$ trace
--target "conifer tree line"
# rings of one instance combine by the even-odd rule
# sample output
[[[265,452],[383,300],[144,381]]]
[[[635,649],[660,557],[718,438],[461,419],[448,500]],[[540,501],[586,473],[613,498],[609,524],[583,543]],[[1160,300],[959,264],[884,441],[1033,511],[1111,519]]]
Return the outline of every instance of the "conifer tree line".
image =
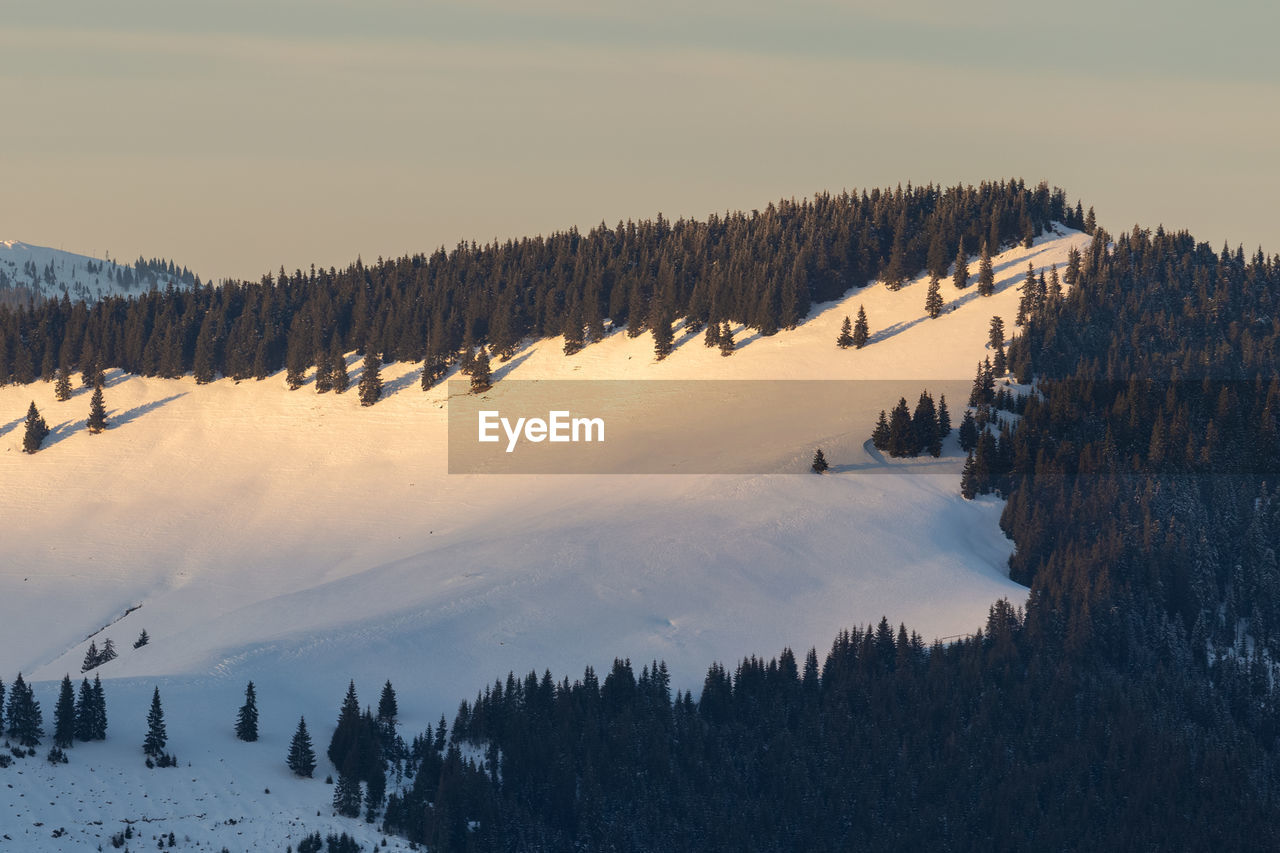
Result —
[[[435,850],[565,849],[638,851],[1036,848],[1084,846],[1099,849],[1215,846],[1263,850],[1277,841],[1273,803],[1240,784],[1258,744],[1226,727],[1206,732],[1201,722],[1222,710],[1212,695],[1193,692],[1170,709],[1158,678],[1125,678],[1112,671],[1050,654],[1020,609],[1000,599],[974,634],[944,645],[888,621],[840,632],[824,659],[816,650],[709,666],[698,697],[673,687],[665,663],[657,660],[638,669],[618,658],[603,680],[588,666],[580,679],[555,681],[549,671],[497,679],[457,712],[451,731],[441,725],[414,739],[403,766],[406,783],[388,796],[382,828]]]
[[[58,696],[54,707],[52,737],[55,750],[70,748],[75,740],[86,741],[106,739],[107,721],[105,697],[100,680],[96,676],[92,687],[86,677],[82,682],[77,697],[70,676],[66,675],[60,684]],[[33,748],[39,745],[46,736],[44,713],[30,686],[20,672],[7,690],[0,679],[0,732],[11,742],[25,748]]]
[[[941,455],[941,441],[950,434],[952,427],[949,411],[944,394],[936,405],[932,396],[925,389],[919,396],[914,411],[909,408],[905,398],[901,398],[889,416],[882,409],[872,433],[873,447],[894,457],[916,457],[925,451],[935,458]]]
[[[688,333],[740,324],[768,335],[801,322],[812,302],[832,299],[881,275],[894,287],[925,268],[944,277],[961,247],[1027,242],[1054,220],[1081,228],[1085,219],[1079,203],[1071,208],[1062,190],[1011,180],[948,188],[931,185],[781,201],[760,211],[709,216],[705,221],[654,219],[490,244],[460,243],[455,249],[347,267],[267,274],[258,282],[235,281],[107,299],[90,305],[65,298],[17,308],[0,308],[0,382],[24,383],[102,364],[140,375],[174,377],[191,372],[199,383],[221,376],[261,379],[283,368],[295,388],[313,366],[331,374],[346,351],[375,352],[382,361],[425,361],[424,379],[484,343],[498,359],[510,358],[522,339],[566,334],[566,352],[602,338],[606,317],[632,334],[655,332],[655,356],[664,355],[670,324],[682,320]],[[728,355],[732,342],[713,341]]]

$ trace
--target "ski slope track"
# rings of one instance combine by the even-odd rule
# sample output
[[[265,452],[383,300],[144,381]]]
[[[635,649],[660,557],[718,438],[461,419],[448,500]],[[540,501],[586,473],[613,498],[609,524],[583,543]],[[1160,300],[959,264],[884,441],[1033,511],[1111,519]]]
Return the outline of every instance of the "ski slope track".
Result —
[[[348,355],[353,389],[342,395],[286,390],[283,372],[260,382],[165,380],[107,373],[108,431],[87,433],[88,390],[57,403],[50,382],[0,389],[0,677],[32,680],[50,730],[58,680],[70,672],[77,684],[88,642],[112,639],[121,656],[95,670],[104,679],[111,725],[107,742],[75,745],[68,765],[52,767],[39,755],[0,770],[0,851],[91,849],[142,816],[144,837],[171,831],[217,849],[280,849],[306,832],[345,830],[371,842],[373,827],[332,817],[324,751],[349,678],[369,705],[386,678],[395,684],[407,739],[509,671],[579,678],[587,665],[606,673],[615,657],[668,662],[674,688],[699,690],[708,664],[817,646],[821,658],[839,629],[890,617],[931,639],[967,634],[983,624],[991,602],[1005,595],[1020,605],[1028,592],[1006,576],[1012,545],[999,530],[1000,501],[959,497],[961,454],[953,431],[941,459],[885,460],[866,442],[879,409],[894,406],[896,391],[843,433],[815,435],[801,447],[767,449],[802,472],[819,445],[834,468],[827,475],[448,475],[446,385],[422,393],[416,364],[386,365],[384,399],[367,409],[358,402],[359,358]],[[676,352],[655,363],[651,336],[615,332],[567,358],[560,338],[529,342],[507,363],[494,362],[497,395],[506,379],[901,379],[909,402],[933,381],[971,380],[995,314],[1012,330],[1025,269],[1065,265],[1069,248],[1087,246],[1088,236],[1059,227],[1028,248],[1013,248],[994,258],[998,292],[987,299],[942,281],[948,311],[933,321],[923,315],[927,276],[892,293],[879,282],[814,308],[801,326],[765,339],[735,327],[739,350],[727,359],[676,327]],[[153,686],[161,687],[177,770],[146,770],[140,748]],[[283,765],[289,738],[304,713],[321,758],[316,780],[294,780]],[[249,679],[257,684],[263,741],[244,745],[231,732]],[[22,454],[23,417],[33,399],[54,431],[39,454]],[[868,312],[872,342],[862,350],[836,348],[840,324],[861,306]],[[964,400],[947,398],[957,426]],[[143,628],[151,643],[131,648]],[[727,423],[723,441],[741,440]]]

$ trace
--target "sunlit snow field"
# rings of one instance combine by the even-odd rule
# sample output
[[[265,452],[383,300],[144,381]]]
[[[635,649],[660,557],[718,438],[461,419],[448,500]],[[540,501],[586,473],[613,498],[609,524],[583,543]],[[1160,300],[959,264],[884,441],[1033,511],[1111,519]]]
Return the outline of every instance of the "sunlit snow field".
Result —
[[[171,816],[147,828],[238,849],[280,849],[288,818],[368,833],[364,823],[330,818],[331,787],[290,778],[282,762],[298,716],[305,713],[321,754],[348,680],[355,677],[363,703],[374,704],[384,679],[396,684],[407,739],[509,670],[579,677],[587,664],[606,672],[614,657],[667,661],[674,689],[699,689],[708,663],[817,647],[821,657],[839,629],[888,617],[932,639],[972,632],[999,596],[1023,603],[1027,592],[1006,577],[1011,544],[998,529],[1000,502],[959,498],[960,453],[953,433],[940,460],[885,460],[865,443],[879,409],[893,407],[897,392],[838,433],[825,423],[796,447],[760,449],[803,470],[819,445],[835,469],[826,475],[448,475],[446,385],[420,392],[416,364],[384,366],[385,399],[362,409],[355,393],[316,395],[311,385],[289,393],[282,373],[260,382],[143,379],[109,371],[105,391],[111,428],[99,436],[87,433],[88,391],[57,403],[51,383],[0,388],[0,676],[33,678],[50,729],[57,681],[67,672],[77,679],[89,640],[113,639],[121,657],[101,667],[111,724],[107,743],[74,746],[70,765],[50,769],[40,754],[0,773],[0,850],[74,849],[100,843],[137,815]],[[738,351],[728,359],[677,329],[675,354],[656,364],[650,336],[611,335],[566,358],[559,338],[526,344],[509,363],[494,362],[497,400],[509,379],[896,379],[910,402],[932,382],[972,379],[994,314],[1011,330],[1026,267],[1065,266],[1068,249],[1090,238],[1065,230],[995,257],[997,294],[987,299],[942,283],[951,310],[935,321],[923,316],[926,277],[892,293],[878,283],[816,308],[799,328],[763,339],[737,327]],[[140,748],[151,689],[158,684],[165,699],[170,738],[180,769],[147,771]],[[257,683],[264,742],[239,744],[230,731],[248,679]],[[33,398],[54,432],[38,455],[21,453],[22,421]],[[836,349],[840,324],[861,306],[868,312],[873,341],[862,351]],[[728,430],[722,441],[760,441],[750,430]],[[958,426],[964,399],[947,398]],[[143,628],[152,642],[131,649]],[[360,361],[349,355],[353,387]]]

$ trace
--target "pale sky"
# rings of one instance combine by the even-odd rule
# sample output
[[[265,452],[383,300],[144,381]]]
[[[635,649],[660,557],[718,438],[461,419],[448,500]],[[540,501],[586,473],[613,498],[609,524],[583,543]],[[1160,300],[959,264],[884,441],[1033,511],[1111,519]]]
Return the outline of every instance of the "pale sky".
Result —
[[[257,278],[270,269],[347,264],[456,245],[656,215],[705,217],[711,211],[760,208],[776,198],[910,182],[968,183],[1011,176],[1050,181],[1095,207],[1103,225],[1187,228],[1204,240],[1280,252],[1274,199],[1280,196],[1280,62],[1275,47],[1280,8],[1273,0],[1017,2],[1013,0],[795,0],[785,3],[573,0],[448,2],[383,0],[221,0],[199,4],[161,0],[73,0],[45,3],[3,1],[0,7],[0,237],[118,259],[167,256],[206,277]]]

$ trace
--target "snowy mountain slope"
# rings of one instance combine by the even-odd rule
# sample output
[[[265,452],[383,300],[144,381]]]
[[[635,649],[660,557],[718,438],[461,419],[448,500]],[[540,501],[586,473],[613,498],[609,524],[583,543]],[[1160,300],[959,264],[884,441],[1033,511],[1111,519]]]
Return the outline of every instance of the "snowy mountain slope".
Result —
[[[166,288],[171,282],[176,288],[185,286],[180,277],[150,269],[139,269],[136,265],[124,264],[16,241],[0,241],[0,291],[22,289],[38,296],[61,297],[65,292],[73,301],[81,299],[91,301],[111,295],[125,295]]]
[[[949,378],[966,387],[983,355],[992,314],[1011,327],[1025,268],[1065,264],[1068,248],[1089,238],[1065,231],[996,257],[997,294],[988,298],[942,285],[953,311],[933,321],[923,317],[925,278],[892,293],[879,283],[815,309],[801,328],[765,339],[738,332],[739,350],[728,359],[677,333],[677,352],[655,364],[650,337],[615,334],[566,359],[556,338],[529,345],[495,373],[511,379],[851,378],[907,380],[853,423],[814,423],[812,438],[766,452],[801,471],[819,443],[835,468],[828,476],[495,476],[446,474],[446,386],[419,392],[415,365],[386,366],[387,398],[362,410],[353,390],[341,396],[285,391],[282,375],[260,382],[156,380],[110,374],[106,393],[112,428],[97,437],[86,433],[87,392],[59,404],[49,384],[0,388],[0,514],[5,530],[0,567],[0,672],[8,682],[18,670],[37,680],[47,715],[53,706],[53,680],[78,671],[90,636],[113,639],[122,656],[101,668],[114,718],[138,729],[117,749],[132,774],[152,683],[182,699],[169,718],[174,751],[193,763],[190,806],[200,786],[216,786],[282,772],[283,748],[299,714],[307,714],[317,744],[326,743],[346,681],[354,676],[367,703],[387,677],[396,683],[410,736],[500,675],[550,667],[555,677],[608,668],[614,656],[667,660],[676,689],[697,689],[710,661],[827,646],[840,628],[889,616],[934,638],[966,633],[981,624],[993,599],[1026,596],[1004,571],[1011,545],[998,531],[999,502],[958,497],[959,452],[953,435],[941,460],[887,462],[865,445],[877,410]],[[63,798],[38,798],[44,766],[13,790],[0,786],[0,813],[42,822],[121,819],[100,805],[72,814]],[[277,740],[230,769],[240,746],[225,735],[247,678],[259,683],[264,728]],[[21,420],[33,398],[55,432],[34,457],[20,453]],[[858,352],[834,347],[841,321],[862,304],[871,322],[872,344]],[[327,814],[331,789],[299,782],[302,800]],[[746,429],[725,431],[725,443],[759,441]],[[141,776],[134,789],[157,795],[153,777]],[[144,627],[153,641],[138,651],[129,647]],[[962,400],[948,396],[956,423]]]

